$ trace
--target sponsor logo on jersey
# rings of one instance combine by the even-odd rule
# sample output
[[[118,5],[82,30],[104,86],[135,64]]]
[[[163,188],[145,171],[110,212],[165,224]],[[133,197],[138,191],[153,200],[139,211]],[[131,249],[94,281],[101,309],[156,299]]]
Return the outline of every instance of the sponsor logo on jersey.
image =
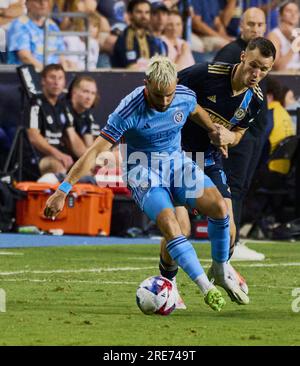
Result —
[[[209,113],[209,115],[213,123],[216,123],[222,125],[228,129],[231,129],[232,128],[232,124],[230,122],[220,118],[220,117],[217,116],[211,113]]]
[[[213,96],[209,96],[206,98],[214,103],[216,103],[216,95],[211,95]]]

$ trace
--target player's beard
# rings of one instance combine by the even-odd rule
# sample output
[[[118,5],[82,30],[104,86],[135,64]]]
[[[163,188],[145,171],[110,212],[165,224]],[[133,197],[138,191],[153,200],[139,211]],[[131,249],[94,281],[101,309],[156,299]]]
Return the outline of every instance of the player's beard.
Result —
[[[168,106],[160,106],[154,105],[154,107],[157,111],[162,112],[164,112],[169,108],[170,104],[166,105]]]
[[[172,102],[171,102],[166,106],[161,106],[156,103],[155,102],[152,98],[151,94],[147,91],[145,93],[147,101],[150,107],[150,108],[154,108],[156,111],[161,112],[165,112],[170,106]]]

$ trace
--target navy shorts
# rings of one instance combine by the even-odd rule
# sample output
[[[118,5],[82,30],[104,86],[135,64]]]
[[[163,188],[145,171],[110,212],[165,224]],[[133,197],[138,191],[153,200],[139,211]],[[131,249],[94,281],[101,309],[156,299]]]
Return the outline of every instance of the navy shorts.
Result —
[[[216,186],[220,192],[223,197],[223,198],[227,198],[231,199],[231,193],[229,185],[227,183],[227,178],[225,173],[223,169],[222,163],[220,161],[216,161],[216,163],[215,164],[204,168],[204,170],[205,174],[209,177]]]

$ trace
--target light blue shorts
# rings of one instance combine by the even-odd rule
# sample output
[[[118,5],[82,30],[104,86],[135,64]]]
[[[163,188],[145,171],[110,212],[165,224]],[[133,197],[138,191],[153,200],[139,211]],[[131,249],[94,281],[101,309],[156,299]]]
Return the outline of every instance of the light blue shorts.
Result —
[[[202,196],[205,188],[216,187],[209,177],[205,175],[201,169],[196,164],[193,160],[180,153],[179,158],[184,157],[181,165],[176,158],[176,163],[172,163],[166,168],[161,167],[155,171],[148,167],[138,166],[129,171],[128,176],[128,185],[132,193],[133,198],[137,204],[151,220],[155,221],[160,212],[167,208],[174,209],[175,206],[187,206],[192,209],[196,208],[196,199]]]

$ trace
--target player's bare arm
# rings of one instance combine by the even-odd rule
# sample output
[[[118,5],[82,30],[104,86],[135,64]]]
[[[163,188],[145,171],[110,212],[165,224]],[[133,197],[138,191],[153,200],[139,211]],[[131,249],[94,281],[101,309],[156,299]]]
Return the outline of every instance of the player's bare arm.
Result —
[[[213,123],[208,113],[198,104],[197,104],[194,111],[190,113],[189,117],[192,121],[200,126],[205,129],[208,133],[210,138],[216,146],[220,146],[221,145],[220,140],[220,135],[218,130],[216,124]]]
[[[94,143],[82,156],[72,167],[64,181],[65,182],[70,185],[74,184],[83,176],[87,174],[95,167],[96,163],[96,158],[100,152],[108,151],[112,147],[112,143],[109,142],[100,136],[94,141]],[[55,193],[49,197],[47,201],[45,210],[44,211],[45,216],[50,218],[54,218],[62,211],[67,194],[63,190],[57,189]]]

